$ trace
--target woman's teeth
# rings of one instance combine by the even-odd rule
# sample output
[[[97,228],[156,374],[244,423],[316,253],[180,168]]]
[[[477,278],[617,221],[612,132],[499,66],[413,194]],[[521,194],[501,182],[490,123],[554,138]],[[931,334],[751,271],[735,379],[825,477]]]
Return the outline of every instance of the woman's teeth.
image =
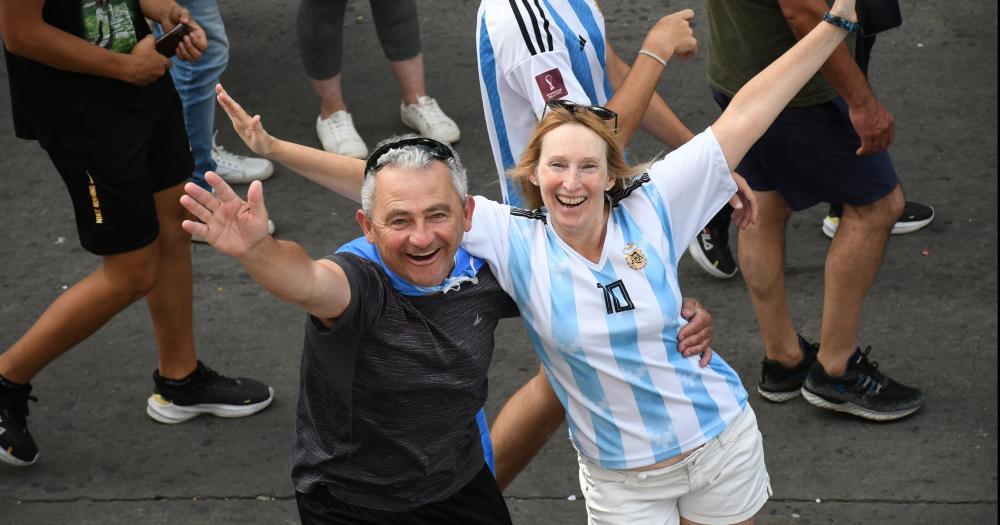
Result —
[[[574,207],[579,205],[585,201],[586,197],[582,196],[578,197],[565,197],[557,196],[557,201],[561,204],[565,206]]]

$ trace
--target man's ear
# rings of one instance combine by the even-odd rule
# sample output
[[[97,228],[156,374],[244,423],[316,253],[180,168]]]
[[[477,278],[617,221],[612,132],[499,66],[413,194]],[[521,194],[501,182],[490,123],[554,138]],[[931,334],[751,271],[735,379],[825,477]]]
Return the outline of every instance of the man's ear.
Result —
[[[356,213],[356,219],[362,230],[366,239],[370,243],[375,244],[375,239],[374,226],[369,218],[362,209],[358,209]]]
[[[473,214],[475,206],[475,201],[473,197],[467,195],[464,208],[463,213],[465,224],[464,231],[469,232],[472,226],[472,222]]]

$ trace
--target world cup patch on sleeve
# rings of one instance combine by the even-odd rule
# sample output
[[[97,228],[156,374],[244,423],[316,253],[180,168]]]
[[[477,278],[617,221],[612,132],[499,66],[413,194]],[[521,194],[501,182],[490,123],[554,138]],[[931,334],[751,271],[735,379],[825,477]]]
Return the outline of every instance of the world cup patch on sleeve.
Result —
[[[557,67],[540,74],[535,77],[536,82],[543,98],[546,102],[559,99],[568,95],[561,73]]]

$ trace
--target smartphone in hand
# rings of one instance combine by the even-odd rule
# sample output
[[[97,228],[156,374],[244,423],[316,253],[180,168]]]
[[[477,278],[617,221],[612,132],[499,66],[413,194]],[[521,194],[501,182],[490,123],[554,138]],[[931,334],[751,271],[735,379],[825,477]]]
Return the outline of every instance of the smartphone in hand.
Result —
[[[186,34],[190,33],[190,27],[180,22],[169,31],[156,40],[155,45],[155,49],[162,55],[169,58],[174,56],[176,52],[176,48]]]

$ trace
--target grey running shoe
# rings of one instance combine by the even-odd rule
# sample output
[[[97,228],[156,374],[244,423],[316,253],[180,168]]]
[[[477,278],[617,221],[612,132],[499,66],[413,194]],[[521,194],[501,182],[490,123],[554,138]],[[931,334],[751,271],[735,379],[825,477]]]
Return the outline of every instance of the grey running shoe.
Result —
[[[758,392],[764,399],[774,402],[786,402],[800,395],[802,386],[818,352],[819,344],[809,342],[800,335],[798,335],[799,346],[804,357],[799,364],[792,368],[787,368],[777,361],[764,358],[762,362],[761,379],[757,387]]]
[[[872,347],[867,347],[863,352],[859,349],[851,357],[846,371],[843,376],[836,378],[828,376],[818,361],[813,363],[802,389],[802,396],[810,403],[819,407],[842,412],[877,421],[887,421],[903,418],[917,411],[922,405],[922,394],[920,390],[903,385],[889,378],[878,369],[878,363],[869,361],[868,356]]]

